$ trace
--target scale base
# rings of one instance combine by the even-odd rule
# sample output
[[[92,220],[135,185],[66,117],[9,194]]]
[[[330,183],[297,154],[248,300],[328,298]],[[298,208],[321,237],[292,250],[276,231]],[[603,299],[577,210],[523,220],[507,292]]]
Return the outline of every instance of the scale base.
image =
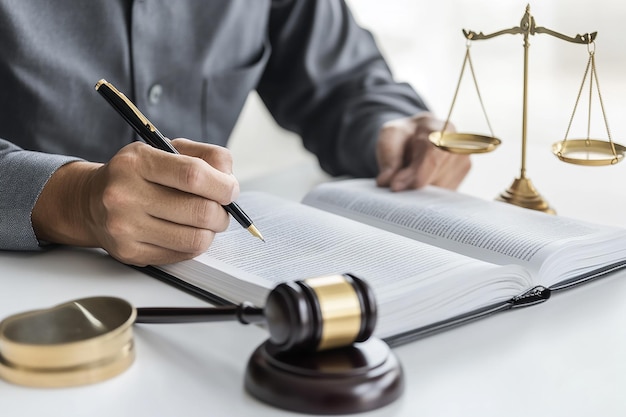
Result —
[[[371,338],[369,340],[346,347],[320,352],[279,352],[267,341],[257,348],[249,360],[245,378],[245,388],[251,395],[264,402],[282,409],[311,414],[345,414],[369,411],[386,405],[394,401],[401,395],[404,388],[403,373],[399,362],[386,344],[379,339]]]
[[[555,210],[551,208],[545,199],[537,192],[530,179],[523,177],[525,178],[516,178],[510,187],[497,197],[495,200],[502,201],[522,207],[540,211],[550,214],[556,214]]]

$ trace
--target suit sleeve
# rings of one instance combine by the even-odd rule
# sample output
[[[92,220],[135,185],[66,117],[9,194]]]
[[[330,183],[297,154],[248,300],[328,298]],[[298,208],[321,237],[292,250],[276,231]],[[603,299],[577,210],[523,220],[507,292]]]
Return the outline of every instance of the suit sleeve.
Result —
[[[274,1],[270,21],[270,40],[272,51],[267,67],[257,89],[269,111],[281,126],[300,135],[306,148],[317,155],[321,167],[331,175],[346,175],[369,177],[377,175],[378,171],[375,155],[376,142],[380,128],[387,121],[416,114],[427,110],[427,106],[409,85],[395,81],[371,34],[356,23],[343,0],[293,1]]]
[[[0,139],[0,250],[37,250],[40,246],[32,227],[31,214],[40,192],[52,174],[61,166],[69,162],[77,160],[77,158],[23,150],[10,142]]]

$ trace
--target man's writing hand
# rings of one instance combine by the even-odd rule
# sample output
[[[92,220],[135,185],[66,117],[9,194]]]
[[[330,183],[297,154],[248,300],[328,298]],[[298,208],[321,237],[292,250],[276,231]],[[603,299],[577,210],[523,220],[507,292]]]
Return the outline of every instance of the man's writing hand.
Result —
[[[132,143],[123,148],[107,163],[103,165],[86,162],[73,162],[57,170],[43,190],[33,212],[33,225],[38,239],[64,244],[101,247],[122,262],[139,265],[171,263],[191,258],[205,251],[213,241],[216,232],[224,231],[229,223],[229,216],[222,206],[236,200],[240,187],[232,174],[232,161],[230,152],[222,147],[178,139],[171,142],[182,155],[167,153],[139,142]]]

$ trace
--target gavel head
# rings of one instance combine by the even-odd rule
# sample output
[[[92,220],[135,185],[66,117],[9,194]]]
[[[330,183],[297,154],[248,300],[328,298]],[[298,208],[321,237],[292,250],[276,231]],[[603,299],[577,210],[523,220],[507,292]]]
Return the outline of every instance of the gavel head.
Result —
[[[274,288],[267,298],[264,314],[270,333],[270,342],[281,351],[294,350],[324,350],[348,345],[367,340],[373,333],[377,319],[377,308],[373,292],[365,282],[350,274],[317,277],[293,282],[283,283]]]

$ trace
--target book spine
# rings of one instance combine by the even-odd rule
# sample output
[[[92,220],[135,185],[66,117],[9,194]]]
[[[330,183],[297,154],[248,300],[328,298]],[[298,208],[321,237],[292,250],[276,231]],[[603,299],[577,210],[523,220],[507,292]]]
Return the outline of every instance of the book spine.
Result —
[[[509,301],[513,308],[529,306],[543,302],[550,298],[551,293],[551,289],[541,286],[537,286],[515,297]]]

